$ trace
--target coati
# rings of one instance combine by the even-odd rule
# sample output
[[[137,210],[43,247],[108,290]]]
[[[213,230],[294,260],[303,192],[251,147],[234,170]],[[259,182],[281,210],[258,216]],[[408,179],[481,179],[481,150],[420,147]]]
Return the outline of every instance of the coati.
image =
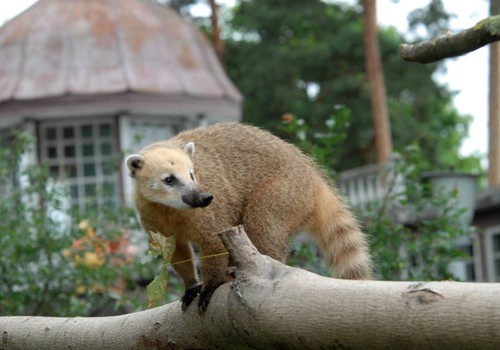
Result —
[[[280,261],[284,262],[287,256],[287,244],[290,237],[300,231],[306,231],[314,237],[337,277],[349,279],[369,279],[371,275],[371,262],[367,244],[356,220],[333,185],[316,164],[296,147],[267,132],[256,127],[234,123],[222,123],[183,132],[168,140],[151,144],[138,153],[127,157],[126,162],[135,184],[135,203],[145,230],[161,233],[165,236],[175,235],[176,245],[172,260],[175,269],[185,283],[185,292],[181,300],[184,311],[199,293],[198,305],[201,311],[205,310],[215,289],[225,281],[228,259],[226,255],[201,259],[201,284],[198,278],[193,262],[192,241],[200,248],[200,256],[214,255],[226,251],[216,233],[229,227],[242,224],[249,237],[260,252]]]

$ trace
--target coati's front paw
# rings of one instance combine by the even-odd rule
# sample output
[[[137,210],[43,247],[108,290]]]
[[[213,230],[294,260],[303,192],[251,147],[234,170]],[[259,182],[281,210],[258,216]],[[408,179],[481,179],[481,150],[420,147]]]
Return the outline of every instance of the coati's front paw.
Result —
[[[200,296],[198,302],[199,313],[204,313],[206,310],[213,294],[215,291],[223,282],[218,282],[214,283],[210,283],[202,288],[200,292]]]
[[[181,299],[181,307],[184,312],[185,312],[194,299],[196,298],[202,288],[202,283],[198,283],[186,289]]]

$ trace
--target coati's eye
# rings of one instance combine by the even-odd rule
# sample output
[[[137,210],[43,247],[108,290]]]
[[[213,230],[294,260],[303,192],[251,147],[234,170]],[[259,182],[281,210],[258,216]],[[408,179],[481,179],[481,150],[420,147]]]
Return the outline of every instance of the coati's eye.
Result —
[[[195,181],[194,175],[192,171],[189,171],[190,177],[192,181]]]
[[[165,184],[170,185],[170,186],[175,184],[177,180],[175,176],[174,175],[170,175],[168,176],[167,176],[163,179],[162,180]]]

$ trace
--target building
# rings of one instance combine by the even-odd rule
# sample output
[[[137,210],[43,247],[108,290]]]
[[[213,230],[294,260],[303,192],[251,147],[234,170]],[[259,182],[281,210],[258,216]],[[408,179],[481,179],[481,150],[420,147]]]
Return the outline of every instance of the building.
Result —
[[[489,282],[500,282],[500,187],[492,187],[480,192],[477,197],[476,207],[473,222],[478,229],[476,244],[477,258],[477,263],[480,269],[479,272],[480,281]]]
[[[135,151],[152,142],[169,137],[183,129],[221,121],[237,121],[241,119],[242,96],[226,75],[212,47],[201,31],[172,10],[149,0],[40,0],[29,9],[0,27],[0,135],[6,136],[16,129],[34,134],[37,141],[35,149],[27,158],[29,162],[43,162],[48,164],[51,175],[69,185],[73,206],[81,208],[87,203],[123,203],[130,190],[129,178],[120,163],[123,153]],[[8,146],[8,137],[3,137],[4,146]]]
[[[461,200],[459,208],[468,208],[462,218],[464,220],[463,225],[473,225],[475,229],[473,236],[469,238],[465,237],[456,244],[468,254],[470,258],[452,263],[450,268],[454,275],[465,281],[488,282],[500,282],[500,187],[491,187],[476,194],[476,185],[475,176],[450,172],[447,174],[433,173],[433,178],[441,180],[440,186],[448,186],[450,191],[455,188]],[[389,190],[399,194],[405,190],[402,178],[391,178],[391,162],[388,166],[370,165],[342,172],[339,175],[338,182],[341,192],[345,195],[352,206],[357,209],[365,207],[370,203],[381,200],[386,196]],[[413,225],[413,212],[395,207],[388,210],[392,220],[396,223]],[[436,215],[434,209],[430,208],[428,215]]]

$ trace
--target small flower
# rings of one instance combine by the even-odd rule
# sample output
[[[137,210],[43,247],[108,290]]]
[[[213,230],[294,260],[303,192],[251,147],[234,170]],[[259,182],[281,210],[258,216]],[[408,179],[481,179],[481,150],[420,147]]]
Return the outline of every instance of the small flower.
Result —
[[[85,236],[91,239],[94,238],[96,234],[93,227],[92,226],[89,221],[90,220],[84,220],[80,221],[78,225],[77,224],[78,229],[79,229],[86,232]]]
[[[83,260],[83,263],[91,268],[98,268],[104,264],[104,259],[100,257],[94,252],[85,252]]]
[[[286,123],[291,123],[294,119],[294,115],[291,113],[286,113],[282,115],[282,121]]]
[[[67,248],[68,249],[64,249],[62,252],[62,255],[67,258],[68,258],[74,254],[72,253],[71,249]]]
[[[87,220],[84,220],[80,221],[78,225],[77,224],[78,229],[83,230],[85,230],[90,227],[89,221]]]
[[[75,288],[75,293],[78,295],[82,295],[86,293],[87,290],[86,286],[80,285],[81,286],[77,286],[76,290]]]

